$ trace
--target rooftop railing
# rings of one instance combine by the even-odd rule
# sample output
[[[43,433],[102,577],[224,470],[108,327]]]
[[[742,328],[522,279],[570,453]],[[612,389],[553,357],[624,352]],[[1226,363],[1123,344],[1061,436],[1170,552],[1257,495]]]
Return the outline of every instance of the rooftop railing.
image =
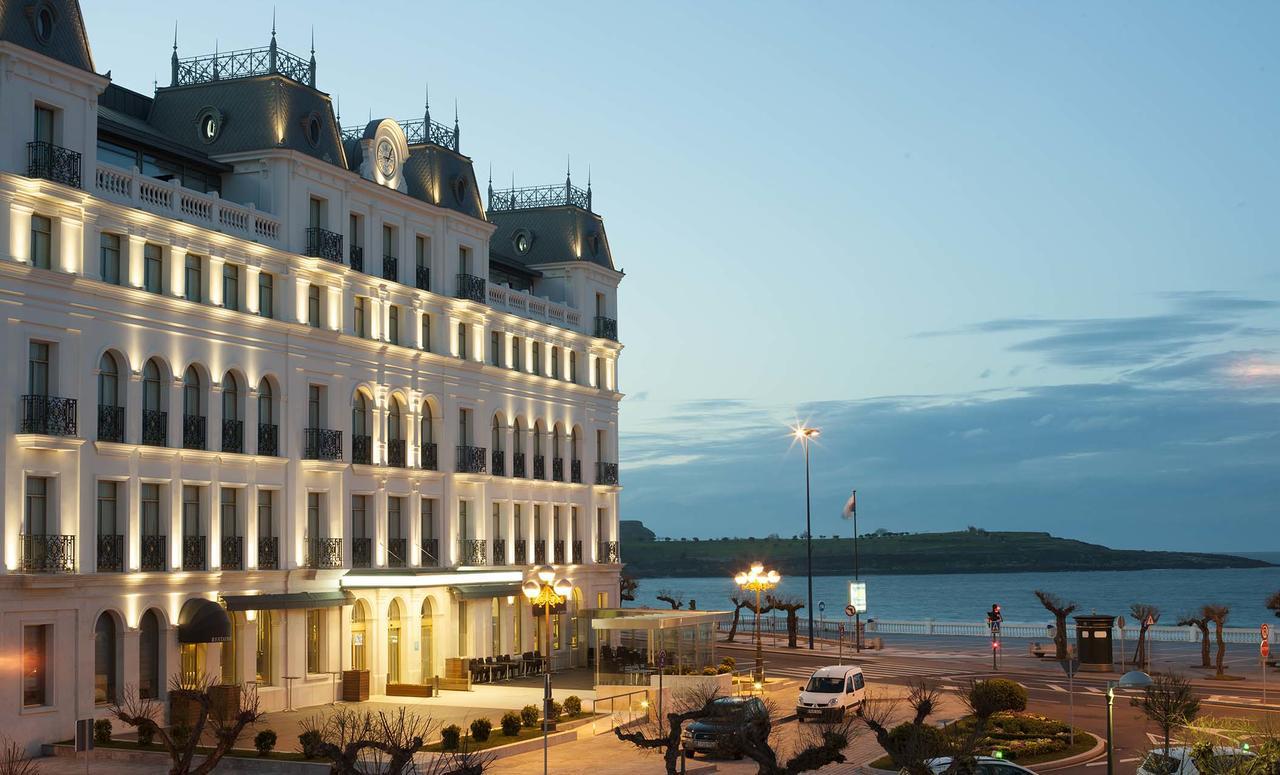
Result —
[[[574,206],[591,211],[591,192],[569,184],[561,185],[537,186],[496,190],[490,189],[488,211],[508,211],[559,206]]]
[[[435,121],[423,119],[396,121],[404,132],[409,145],[431,144],[457,152],[459,147],[459,135],[458,126],[450,127]],[[363,137],[366,125],[344,127],[340,130],[343,140],[359,140]]]
[[[281,75],[304,85],[315,88],[315,56],[308,60],[279,48],[272,39],[272,44],[266,47],[194,56],[180,59],[175,58],[172,64],[171,86],[183,86],[273,74]]]

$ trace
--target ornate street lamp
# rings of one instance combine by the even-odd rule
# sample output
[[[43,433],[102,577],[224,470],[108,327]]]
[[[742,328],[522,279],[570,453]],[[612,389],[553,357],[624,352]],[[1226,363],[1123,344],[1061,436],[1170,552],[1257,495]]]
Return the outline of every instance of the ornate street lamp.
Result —
[[[522,591],[533,607],[543,606],[545,614],[546,647],[544,669],[544,700],[543,723],[544,751],[544,773],[548,773],[548,739],[552,698],[551,675],[552,646],[551,609],[565,602],[572,590],[572,583],[566,578],[557,578],[555,569],[548,565],[541,565],[534,568],[522,585]]]
[[[1108,681],[1106,691],[1107,708],[1106,713],[1106,757],[1107,775],[1114,775],[1114,750],[1113,735],[1114,731],[1113,710],[1113,705],[1116,689],[1144,689],[1152,684],[1152,679],[1147,673],[1137,670],[1125,673],[1118,681]]]
[[[755,681],[762,685],[765,679],[760,624],[761,594],[776,587],[780,581],[780,575],[774,570],[766,570],[761,563],[753,563],[748,571],[737,574],[734,578],[735,583],[742,589],[755,592],[756,596],[755,619],[755,640],[756,650]]]
[[[817,428],[799,425],[792,429],[795,440],[800,442],[804,450],[806,495],[806,534],[808,590],[807,610],[808,614],[808,643],[810,651],[814,649],[813,611],[814,607],[813,596],[812,565],[812,538],[810,496],[810,480],[809,447],[810,441],[820,436],[821,430]]]

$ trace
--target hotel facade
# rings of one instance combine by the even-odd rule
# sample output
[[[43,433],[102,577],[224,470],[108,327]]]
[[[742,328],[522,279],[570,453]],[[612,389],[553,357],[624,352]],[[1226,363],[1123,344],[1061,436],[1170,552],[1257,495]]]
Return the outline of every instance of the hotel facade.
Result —
[[[17,0],[0,4],[0,302],[8,389],[0,421],[3,518],[0,533],[0,730],[29,747],[70,737],[76,718],[104,717],[127,689],[162,701],[172,675],[211,675],[220,683],[256,686],[265,710],[323,704],[338,696],[343,671],[366,671],[370,692],[434,683],[452,659],[545,651],[545,633],[518,588],[531,565],[549,563],[573,583],[573,593],[551,624],[553,663],[585,666],[593,655],[590,612],[619,604],[617,290],[620,280],[588,184],[480,191],[457,125],[420,117],[343,128],[316,77],[316,61],[269,46],[214,55],[181,58],[175,40],[168,84],[147,95],[121,88],[96,69],[77,2]]]

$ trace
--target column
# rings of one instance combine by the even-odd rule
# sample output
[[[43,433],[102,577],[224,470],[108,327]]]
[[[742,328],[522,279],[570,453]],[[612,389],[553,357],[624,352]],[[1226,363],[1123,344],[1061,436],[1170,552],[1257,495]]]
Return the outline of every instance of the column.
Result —
[[[259,314],[261,309],[259,295],[259,280],[261,271],[260,267],[253,265],[245,265],[243,275],[245,310],[252,314]]]
[[[285,284],[286,287],[290,287],[294,290],[292,307],[286,304],[282,309],[294,309],[294,322],[306,325],[308,321],[308,303],[310,282],[305,278],[296,278],[292,286]]]
[[[225,306],[221,278],[225,260],[221,257],[210,254],[206,262],[205,282],[207,290],[205,297],[212,306]]]
[[[374,546],[373,551],[373,563],[374,567],[382,568],[387,566],[388,515],[387,494],[385,483],[386,479],[379,479],[378,488],[373,496],[373,533],[372,537]]]
[[[422,533],[421,527],[422,519],[422,496],[419,485],[415,483],[412,487],[404,513],[404,517],[408,522],[407,539],[409,543],[407,562],[412,567],[419,567],[422,563],[421,553]]]
[[[168,248],[169,260],[169,287],[170,295],[179,298],[185,297],[185,261],[188,252],[186,248],[173,245]]]
[[[144,284],[144,252],[146,241],[143,236],[130,233],[127,237],[127,284],[134,288],[142,288]]]

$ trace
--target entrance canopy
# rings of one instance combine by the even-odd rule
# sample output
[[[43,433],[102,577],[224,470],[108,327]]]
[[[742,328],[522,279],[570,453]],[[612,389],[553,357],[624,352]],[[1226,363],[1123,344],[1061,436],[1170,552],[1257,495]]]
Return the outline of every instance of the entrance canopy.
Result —
[[[196,644],[201,643],[222,642],[231,640],[231,623],[226,610],[216,602],[202,598],[193,598],[186,601],[180,610],[178,622],[178,639],[180,643]]]
[[[256,595],[222,595],[227,611],[270,610],[311,609],[343,606],[351,604],[356,600],[353,594],[344,590],[285,593]]]
[[[682,673],[701,673],[704,668],[716,665],[714,632],[716,623],[732,616],[727,612],[703,611],[674,611],[647,609],[597,609],[591,621],[598,647],[596,684],[648,685],[650,675],[661,670],[669,674]]]

